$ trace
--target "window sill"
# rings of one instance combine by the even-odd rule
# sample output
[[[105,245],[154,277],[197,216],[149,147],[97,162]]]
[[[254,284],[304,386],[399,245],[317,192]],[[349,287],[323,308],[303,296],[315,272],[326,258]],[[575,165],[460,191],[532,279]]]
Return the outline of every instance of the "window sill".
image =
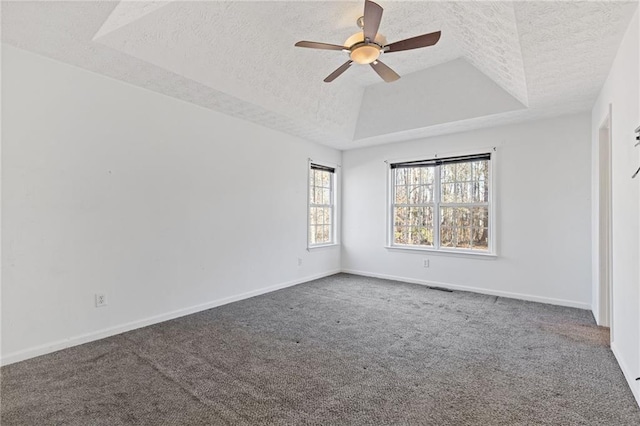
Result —
[[[450,256],[457,257],[472,258],[492,260],[498,258],[497,254],[489,252],[481,252],[461,251],[455,250],[435,249],[423,247],[399,246],[385,246],[385,248],[389,250],[393,250],[415,252],[426,253],[438,255]]]
[[[307,250],[310,251],[320,249],[325,249],[333,247],[338,247],[341,245],[338,243],[332,243],[328,244],[321,244],[310,246],[307,247]]]

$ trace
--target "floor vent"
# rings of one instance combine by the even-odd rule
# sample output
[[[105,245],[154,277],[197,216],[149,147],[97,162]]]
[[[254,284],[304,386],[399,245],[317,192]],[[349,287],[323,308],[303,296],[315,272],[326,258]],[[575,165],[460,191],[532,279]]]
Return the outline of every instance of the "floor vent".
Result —
[[[453,292],[453,290],[446,288],[439,287],[427,286],[430,289],[441,291],[448,292]]]

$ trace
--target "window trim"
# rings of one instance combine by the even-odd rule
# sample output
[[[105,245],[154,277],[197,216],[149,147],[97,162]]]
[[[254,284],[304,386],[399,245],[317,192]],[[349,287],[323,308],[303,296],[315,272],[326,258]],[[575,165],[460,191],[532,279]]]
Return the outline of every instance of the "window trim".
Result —
[[[306,224],[307,246],[307,251],[338,246],[340,245],[340,210],[338,206],[340,183],[340,175],[339,171],[341,166],[338,164],[322,161],[318,161],[308,158],[307,165],[306,195],[307,215]],[[320,166],[334,169],[332,181],[331,201],[332,203],[331,208],[333,221],[331,227],[331,231],[332,241],[328,243],[311,244],[311,236],[310,232],[311,228],[310,218],[311,204],[311,187],[310,182],[312,170],[312,164]]]
[[[495,194],[497,190],[497,162],[499,157],[497,147],[468,150],[457,152],[433,153],[427,155],[401,159],[385,160],[387,171],[386,206],[386,243],[385,248],[393,250],[421,252],[426,252],[465,257],[477,257],[494,258],[498,256],[497,243],[497,208]],[[487,251],[478,251],[463,249],[419,246],[394,244],[393,234],[394,230],[393,222],[394,218],[393,211],[394,204],[393,199],[393,169],[390,164],[417,162],[433,160],[445,158],[477,155],[490,153],[489,170],[490,187],[489,196],[489,243]],[[440,223],[435,223],[434,228],[434,242],[439,241],[440,231]],[[434,186],[434,199],[439,199],[440,182]],[[440,219],[439,211],[434,219]]]

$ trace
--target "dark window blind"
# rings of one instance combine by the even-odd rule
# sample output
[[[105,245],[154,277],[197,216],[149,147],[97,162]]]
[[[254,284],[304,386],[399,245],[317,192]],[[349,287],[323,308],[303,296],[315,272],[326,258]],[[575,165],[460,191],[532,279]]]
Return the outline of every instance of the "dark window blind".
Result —
[[[390,163],[390,169],[401,168],[424,167],[434,167],[438,165],[466,162],[485,160],[491,160],[491,153],[487,153],[485,154],[481,154],[452,157],[447,157],[424,160],[406,162],[396,163]]]
[[[335,173],[335,168],[330,167],[317,164],[311,163],[311,166],[310,166],[312,170],[317,170],[326,171],[331,173]]]

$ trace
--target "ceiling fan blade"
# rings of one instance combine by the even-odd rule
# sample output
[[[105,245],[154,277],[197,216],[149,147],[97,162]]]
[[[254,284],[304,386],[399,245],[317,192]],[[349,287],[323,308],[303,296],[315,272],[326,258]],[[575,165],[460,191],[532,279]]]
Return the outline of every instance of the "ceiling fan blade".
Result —
[[[324,79],[325,80],[323,81],[328,83],[333,81],[334,80],[349,68],[353,62],[353,61],[349,60],[337,69]]]
[[[385,53],[389,53],[393,52],[409,50],[419,48],[431,46],[436,44],[440,38],[441,34],[441,31],[431,33],[422,35],[392,43],[386,46],[385,47]]]
[[[365,0],[364,17],[364,26],[363,31],[365,39],[369,38],[372,42],[374,40],[378,32],[383,12],[383,8],[377,4],[369,0]]]
[[[300,41],[295,44],[295,46],[300,47],[319,49],[328,50],[349,50],[344,46],[339,45],[324,43],[308,41]]]
[[[379,60],[377,60],[370,64],[371,66],[382,79],[387,83],[395,81],[401,77],[397,73],[390,68]]]

